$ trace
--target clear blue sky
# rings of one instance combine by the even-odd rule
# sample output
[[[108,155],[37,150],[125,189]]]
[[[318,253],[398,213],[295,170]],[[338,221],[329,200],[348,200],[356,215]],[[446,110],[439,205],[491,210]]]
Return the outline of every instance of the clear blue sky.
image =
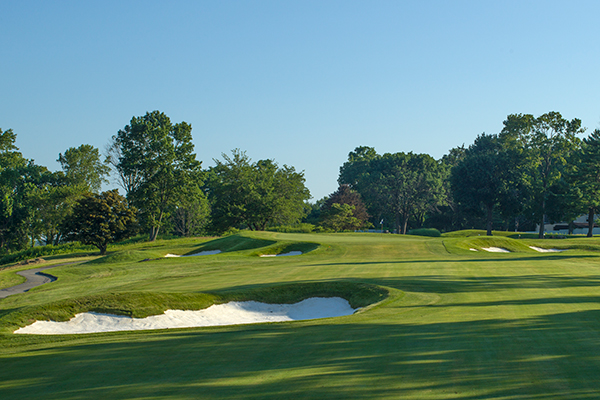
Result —
[[[102,149],[113,135],[134,117],[156,109],[164,112],[175,122],[191,122],[197,155],[205,168],[236,147],[246,151],[253,160],[269,158],[305,171],[306,182],[315,200],[335,191],[339,169],[350,151],[359,145],[374,146],[379,153],[412,151],[440,158],[452,147],[471,144],[479,133],[498,133],[507,114],[558,111],[567,119],[580,118],[590,132],[600,126],[600,1],[306,1],[54,1],[0,0],[0,129],[13,129],[23,155],[52,170],[60,169],[55,159],[66,149],[88,143]]]

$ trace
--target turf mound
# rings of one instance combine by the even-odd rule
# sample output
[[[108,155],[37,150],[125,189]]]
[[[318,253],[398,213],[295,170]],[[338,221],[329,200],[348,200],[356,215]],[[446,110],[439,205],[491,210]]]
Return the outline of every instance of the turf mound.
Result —
[[[38,306],[27,307],[3,316],[1,321],[17,329],[37,321],[68,321],[78,314],[90,312],[140,318],[163,314],[167,310],[201,310],[216,304],[222,304],[233,301],[241,302],[253,301],[271,304],[294,304],[313,297],[338,297],[346,300],[353,309],[362,308],[381,301],[389,295],[387,289],[374,285],[350,282],[316,282],[312,283],[296,283],[272,286],[245,288],[234,288],[217,293],[157,293],[147,292],[111,293],[66,300]]]
[[[315,250],[319,247],[319,244],[310,242],[277,242],[277,244],[264,249],[263,249],[255,254],[261,257],[269,257],[289,255],[289,256],[305,254]]]
[[[163,256],[160,252],[148,250],[122,250],[105,256],[88,262],[88,263],[93,264],[116,263],[137,262],[152,259],[160,258]]]
[[[275,244],[276,241],[248,237],[241,234],[237,234],[217,239],[204,243],[185,256],[190,256],[205,252],[211,251],[230,252],[261,248]]]
[[[122,331],[165,329],[249,324],[267,322],[281,322],[345,316],[353,314],[356,310],[351,308],[347,300],[337,297],[319,298],[313,297],[294,304],[270,304],[253,301],[239,302],[229,302],[225,304],[213,305],[203,310],[167,310],[164,314],[142,318],[132,318],[108,314],[88,313],[80,313],[70,320],[65,322],[45,321],[37,321],[30,325],[15,331],[16,334],[75,334]]]

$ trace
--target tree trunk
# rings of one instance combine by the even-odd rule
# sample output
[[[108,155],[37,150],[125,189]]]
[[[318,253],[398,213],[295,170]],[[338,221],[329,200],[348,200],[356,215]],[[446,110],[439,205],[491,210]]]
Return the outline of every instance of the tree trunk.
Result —
[[[488,236],[492,236],[492,232],[493,212],[493,205],[487,205],[487,230],[486,235]]]
[[[542,206],[541,208],[542,214],[539,231],[539,239],[544,239],[544,233],[545,213],[545,198],[542,202]]]
[[[588,217],[588,230],[587,237],[593,237],[594,217],[594,209],[593,207],[589,207],[588,212],[589,210]]]
[[[403,219],[402,234],[406,234],[407,232],[407,225],[409,217],[408,215],[409,214],[405,215]]]

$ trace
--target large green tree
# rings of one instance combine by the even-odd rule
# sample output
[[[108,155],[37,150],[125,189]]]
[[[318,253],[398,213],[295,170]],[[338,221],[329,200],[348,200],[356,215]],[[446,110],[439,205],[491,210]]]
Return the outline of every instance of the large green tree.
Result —
[[[305,201],[310,198],[310,193],[305,186],[305,180],[303,172],[296,172],[294,168],[286,165],[280,167],[272,160],[263,160],[253,163],[245,152],[235,149],[230,157],[225,154],[221,155],[225,161],[215,160],[216,165],[209,170],[209,178],[206,185],[212,209],[212,217],[214,229],[218,231],[223,231],[231,227],[245,226],[252,230],[265,230],[269,225],[290,224],[300,221],[305,212]]]
[[[586,138],[584,138],[580,151],[574,154],[572,161],[573,170],[570,175],[570,181],[578,190],[578,192],[581,196],[581,201],[587,209],[588,215],[588,230],[587,237],[593,237],[594,217],[600,206],[600,129],[597,129]]]
[[[101,255],[105,255],[108,244],[127,238],[135,234],[136,226],[135,209],[129,206],[127,201],[116,189],[98,194],[88,193],[76,202],[72,215],[65,224],[68,239],[95,246],[100,250]]]
[[[133,117],[128,125],[118,132],[110,146],[113,150],[108,154],[110,163],[115,166],[122,185],[126,188],[128,200],[139,209],[142,224],[148,230],[150,241],[155,240],[161,228],[165,223],[180,197],[185,195],[184,188],[188,185],[201,185],[201,163],[197,161],[192,140],[191,125],[185,122],[173,124],[167,115],[157,110],[140,117]]]
[[[481,209],[484,209],[485,215],[487,235],[492,236],[494,209],[501,208],[507,210],[516,208],[520,183],[517,178],[518,174],[518,158],[503,146],[497,135],[490,135],[482,134],[476,138],[475,142],[465,151],[464,156],[452,169],[450,179],[454,200],[459,202],[462,207],[474,214],[479,214]]]
[[[106,161],[101,161],[100,153],[98,149],[88,144],[83,144],[76,148],[72,147],[66,150],[63,154],[59,154],[58,162],[60,163],[69,185],[75,186],[79,186],[83,192],[91,192],[98,193],[101,189],[102,183],[108,183],[107,177],[111,171]]]
[[[351,214],[356,220],[346,226],[353,226],[345,228],[348,230],[365,228],[372,225],[369,221],[369,215],[365,205],[359,193],[351,189],[348,184],[341,184],[336,191],[329,195],[327,199],[323,203],[321,211],[325,217],[329,217],[331,215],[330,211],[334,204],[344,205],[345,204],[353,207]]]
[[[349,184],[351,188],[359,192],[369,209],[369,213],[378,218],[391,219],[397,232],[405,234],[408,228],[408,220],[412,217],[417,225],[421,225],[427,212],[431,211],[439,204],[444,201],[444,192],[443,184],[444,170],[442,164],[426,154],[402,153],[387,153],[381,156],[370,147],[359,147],[350,153],[348,161],[341,167],[338,182],[342,184]]]

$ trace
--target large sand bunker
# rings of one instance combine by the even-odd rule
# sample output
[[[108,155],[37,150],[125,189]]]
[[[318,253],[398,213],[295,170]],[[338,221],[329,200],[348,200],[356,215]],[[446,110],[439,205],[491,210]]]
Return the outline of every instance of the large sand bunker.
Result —
[[[72,334],[123,331],[198,327],[289,321],[343,316],[353,314],[356,310],[351,307],[347,300],[337,297],[324,298],[320,297],[313,297],[294,304],[267,304],[254,301],[234,302],[212,306],[206,309],[194,311],[174,310],[167,310],[164,314],[141,318],[95,313],[91,312],[78,314],[69,321],[64,322],[46,321],[37,321],[30,325],[19,329],[13,332],[19,334],[41,334],[45,335],[62,334]]]

